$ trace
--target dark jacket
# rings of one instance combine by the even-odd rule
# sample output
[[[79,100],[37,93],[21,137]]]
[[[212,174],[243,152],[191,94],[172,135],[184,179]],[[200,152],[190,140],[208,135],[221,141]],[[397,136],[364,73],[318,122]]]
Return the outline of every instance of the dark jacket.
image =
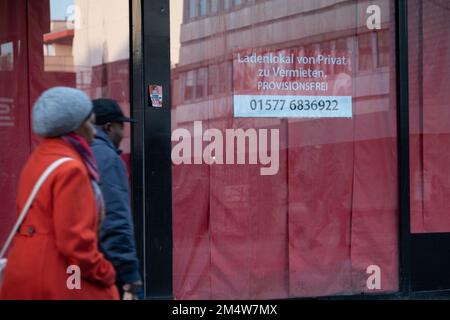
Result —
[[[106,216],[101,228],[100,235],[100,249],[113,264],[117,273],[117,284],[131,283],[140,280],[139,268],[139,264],[136,253],[133,226],[130,207],[129,189],[127,176],[125,166],[120,156],[121,151],[116,148],[103,130],[97,128],[97,134],[92,146],[92,149],[96,158],[101,176],[100,186],[104,195],[106,211]]]

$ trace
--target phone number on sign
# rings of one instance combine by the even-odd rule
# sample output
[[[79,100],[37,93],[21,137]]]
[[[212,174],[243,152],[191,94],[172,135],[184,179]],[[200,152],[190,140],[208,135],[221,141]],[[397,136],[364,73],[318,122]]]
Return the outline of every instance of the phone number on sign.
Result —
[[[287,100],[283,99],[251,99],[249,108],[254,111],[283,111],[286,107],[293,111],[334,111],[339,111],[339,105],[338,100],[302,99]]]

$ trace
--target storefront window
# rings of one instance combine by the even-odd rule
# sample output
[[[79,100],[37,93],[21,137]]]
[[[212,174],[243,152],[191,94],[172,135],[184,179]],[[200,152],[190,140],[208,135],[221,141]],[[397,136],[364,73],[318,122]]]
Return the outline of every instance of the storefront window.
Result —
[[[31,149],[29,126],[30,121],[28,99],[28,85],[27,72],[28,68],[27,47],[26,0],[1,0],[0,5],[0,146],[2,151],[0,155],[0,192],[2,196],[2,204],[0,208],[0,247],[5,241],[8,233],[14,222],[15,214],[15,193],[17,189],[20,171],[26,160]]]
[[[173,257],[173,294],[176,299],[261,299],[334,295],[356,293],[394,292],[398,290],[398,233],[397,126],[394,0],[371,1],[381,9],[381,29],[367,28],[367,3],[341,0],[324,2],[312,0],[222,1],[215,14],[197,20],[179,19],[192,9],[175,0],[171,4],[172,104],[172,129],[177,138],[173,139],[172,159],[176,158],[172,169]],[[381,282],[373,281],[373,272],[381,276]]]

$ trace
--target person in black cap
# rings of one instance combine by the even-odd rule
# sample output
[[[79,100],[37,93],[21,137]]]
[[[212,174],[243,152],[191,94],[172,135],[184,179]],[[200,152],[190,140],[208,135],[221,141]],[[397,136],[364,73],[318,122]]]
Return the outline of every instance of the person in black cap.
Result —
[[[135,299],[142,298],[142,283],[139,271],[139,264],[136,253],[133,225],[129,200],[129,191],[128,180],[125,166],[120,156],[119,146],[123,138],[124,123],[134,121],[125,116],[117,102],[110,99],[98,99],[93,101],[97,132],[92,147],[100,172],[100,186],[105,199],[106,217],[100,231],[100,248],[108,260],[112,262],[117,272],[116,283],[123,298],[125,292]]]

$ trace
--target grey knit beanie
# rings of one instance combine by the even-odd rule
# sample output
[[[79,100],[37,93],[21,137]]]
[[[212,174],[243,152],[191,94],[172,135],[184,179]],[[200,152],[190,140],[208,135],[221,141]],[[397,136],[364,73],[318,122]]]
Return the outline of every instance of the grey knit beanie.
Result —
[[[91,101],[87,95],[81,90],[65,87],[55,87],[45,91],[38,99],[35,104],[32,113],[32,123],[33,131],[38,135],[44,137],[55,137],[63,135],[76,130],[86,120],[93,110],[93,106]]]

